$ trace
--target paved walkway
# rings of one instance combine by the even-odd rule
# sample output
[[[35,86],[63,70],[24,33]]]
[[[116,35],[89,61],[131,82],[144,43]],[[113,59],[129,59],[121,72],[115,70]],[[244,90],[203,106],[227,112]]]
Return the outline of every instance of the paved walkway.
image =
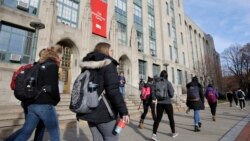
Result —
[[[216,122],[213,122],[211,116],[210,112],[210,108],[206,108],[205,110],[201,112],[202,124],[201,132],[193,132],[193,110],[188,114],[181,112],[175,113],[176,131],[180,134],[175,138],[170,137],[170,129],[167,117],[167,115],[165,114],[161,123],[158,130],[157,136],[160,141],[235,141],[237,137],[237,141],[250,141],[250,123],[249,125],[250,117],[250,102],[247,102],[246,110],[242,112],[239,108],[233,107],[229,107],[228,104],[223,104],[219,105],[217,109],[217,113]],[[139,117],[137,118],[131,119],[131,123],[123,130],[120,136],[120,141],[150,141],[152,133],[152,126],[153,122],[149,115],[144,123],[145,129],[140,129],[136,126],[138,126]],[[64,130],[61,130],[61,135],[62,141],[92,141],[91,133],[87,127],[80,127],[80,137],[77,136],[76,127]],[[45,140],[47,141],[48,135],[46,135]]]

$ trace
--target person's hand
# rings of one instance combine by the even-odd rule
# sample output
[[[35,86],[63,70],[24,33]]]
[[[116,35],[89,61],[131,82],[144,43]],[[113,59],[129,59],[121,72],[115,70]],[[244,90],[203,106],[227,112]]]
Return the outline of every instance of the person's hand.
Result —
[[[129,115],[125,115],[123,116],[123,120],[127,125],[129,123],[130,119],[129,120]]]
[[[157,103],[157,99],[151,101],[154,103]]]

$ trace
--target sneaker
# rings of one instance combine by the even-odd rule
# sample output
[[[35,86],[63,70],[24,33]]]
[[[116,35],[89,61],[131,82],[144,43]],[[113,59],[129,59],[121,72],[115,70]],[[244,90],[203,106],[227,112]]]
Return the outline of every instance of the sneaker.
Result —
[[[153,134],[151,139],[155,141],[159,141],[157,138],[156,134]]]
[[[201,128],[202,123],[200,122],[198,122],[199,129],[200,128]]]
[[[174,138],[178,136],[178,133],[172,133],[172,138]]]

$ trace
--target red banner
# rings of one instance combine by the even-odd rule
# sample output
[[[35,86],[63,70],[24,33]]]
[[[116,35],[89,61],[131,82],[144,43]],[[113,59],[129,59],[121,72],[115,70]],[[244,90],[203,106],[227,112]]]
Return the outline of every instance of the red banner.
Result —
[[[107,21],[106,23],[107,15],[107,2],[106,2],[103,0],[91,0],[92,19],[92,33],[99,35],[106,38],[107,34],[106,36],[106,25]]]

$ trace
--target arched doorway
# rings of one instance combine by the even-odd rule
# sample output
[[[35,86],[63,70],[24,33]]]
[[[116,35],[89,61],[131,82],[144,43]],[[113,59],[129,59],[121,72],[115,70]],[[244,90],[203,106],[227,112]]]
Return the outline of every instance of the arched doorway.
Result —
[[[124,72],[124,75],[126,79],[127,83],[128,84],[132,84],[132,73],[131,66],[131,62],[127,56],[126,55],[122,55],[119,59],[119,62],[118,73],[123,72]]]

